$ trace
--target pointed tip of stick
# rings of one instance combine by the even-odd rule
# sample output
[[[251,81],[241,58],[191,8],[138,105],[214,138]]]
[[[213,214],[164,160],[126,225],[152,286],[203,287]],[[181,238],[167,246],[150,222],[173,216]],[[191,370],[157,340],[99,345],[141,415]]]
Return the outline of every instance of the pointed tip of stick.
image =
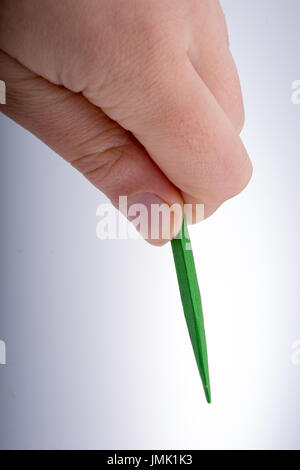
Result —
[[[205,396],[208,404],[211,404],[211,392],[209,384],[205,384],[204,387]]]

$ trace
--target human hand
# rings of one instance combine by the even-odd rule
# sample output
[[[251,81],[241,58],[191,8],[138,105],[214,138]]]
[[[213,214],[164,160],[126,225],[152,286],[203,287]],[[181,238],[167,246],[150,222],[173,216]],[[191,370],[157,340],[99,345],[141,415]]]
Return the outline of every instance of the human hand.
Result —
[[[2,0],[0,14],[0,77],[7,84],[7,104],[1,108],[6,114],[36,135],[89,179],[93,184],[107,195],[117,208],[119,195],[128,195],[128,205],[139,202],[147,205],[161,201],[168,204],[204,204],[206,218],[226,200],[239,193],[246,185],[251,177],[252,167],[246,151],[239,137],[243,125],[244,115],[238,75],[229,49],[226,26],[220,4],[214,0]],[[182,216],[176,215],[172,221],[170,238],[180,230]],[[161,244],[167,240],[150,240],[153,244]]]

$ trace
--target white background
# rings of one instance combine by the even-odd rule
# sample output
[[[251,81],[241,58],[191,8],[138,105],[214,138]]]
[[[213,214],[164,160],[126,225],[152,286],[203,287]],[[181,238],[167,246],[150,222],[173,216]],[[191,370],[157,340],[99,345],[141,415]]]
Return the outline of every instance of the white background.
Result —
[[[213,404],[206,404],[189,340],[181,305],[170,245],[158,250],[141,241],[101,241],[96,238],[96,207],[106,199],[80,175],[34,137],[4,117],[0,117],[1,135],[1,304],[0,337],[7,345],[7,365],[0,367],[0,447],[5,448],[195,449],[300,448],[300,366],[292,363],[292,343],[300,338],[300,252],[299,195],[300,106],[291,103],[292,82],[300,79],[300,4],[298,0],[223,0],[223,5],[229,26],[231,46],[240,74],[246,107],[246,123],[243,138],[254,165],[254,178],[244,193],[226,204],[210,219],[190,230],[202,294],[207,333]]]

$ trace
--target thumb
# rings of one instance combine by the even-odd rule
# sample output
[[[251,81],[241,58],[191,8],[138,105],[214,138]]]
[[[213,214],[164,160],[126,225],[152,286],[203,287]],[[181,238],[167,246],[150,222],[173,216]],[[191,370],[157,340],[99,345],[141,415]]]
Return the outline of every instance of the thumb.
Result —
[[[137,227],[145,239],[154,245],[160,245],[172,238],[179,232],[182,222],[182,206],[183,202],[180,193],[151,159],[143,147],[134,137],[109,118],[98,108],[87,101],[82,95],[76,94],[62,87],[57,86],[36,75],[7,55],[0,51],[0,77],[5,81],[7,89],[7,104],[1,108],[4,113],[33,133],[69,162],[99,189],[106,194],[115,207],[119,207],[119,196],[128,196],[126,217],[130,220],[136,219],[141,203],[147,212],[147,223],[140,223]],[[151,207],[163,204],[164,216],[152,216]],[[177,210],[171,208],[175,203]]]

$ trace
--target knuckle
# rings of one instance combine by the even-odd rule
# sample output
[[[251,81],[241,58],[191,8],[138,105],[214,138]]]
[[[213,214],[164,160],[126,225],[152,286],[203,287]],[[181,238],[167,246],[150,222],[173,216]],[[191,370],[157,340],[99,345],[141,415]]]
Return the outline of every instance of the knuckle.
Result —
[[[111,183],[111,180],[116,178],[116,174],[113,175],[113,171],[123,156],[127,153],[129,144],[112,146],[102,151],[98,151],[88,154],[82,156],[77,159],[72,161],[71,164],[96,186],[98,187],[105,184],[109,180]]]
[[[119,167],[119,162],[126,155],[130,154],[130,150],[132,146],[132,141],[130,135],[123,130],[121,130],[113,123],[106,123],[100,132],[92,137],[88,136],[86,140],[77,145],[77,154],[73,158],[69,160],[72,166],[80,172],[94,184],[99,187],[99,185],[106,185],[106,181],[110,181],[121,177],[120,172],[114,170]]]
[[[79,92],[88,87],[95,82],[102,85],[104,89],[119,86],[123,87],[126,83],[135,78],[136,74],[141,74],[147,68],[147,64],[152,62],[162,48],[165,35],[157,18],[159,9],[149,5],[150,13],[144,8],[140,8],[135,4],[135,14],[129,12],[127,8],[120,8],[117,15],[113,3],[108,9],[107,15],[108,19],[104,25],[102,12],[97,7],[91,16],[82,13],[79,23],[77,34],[80,39],[74,37],[73,46],[76,50],[74,56],[78,57],[77,76],[81,77]]]

